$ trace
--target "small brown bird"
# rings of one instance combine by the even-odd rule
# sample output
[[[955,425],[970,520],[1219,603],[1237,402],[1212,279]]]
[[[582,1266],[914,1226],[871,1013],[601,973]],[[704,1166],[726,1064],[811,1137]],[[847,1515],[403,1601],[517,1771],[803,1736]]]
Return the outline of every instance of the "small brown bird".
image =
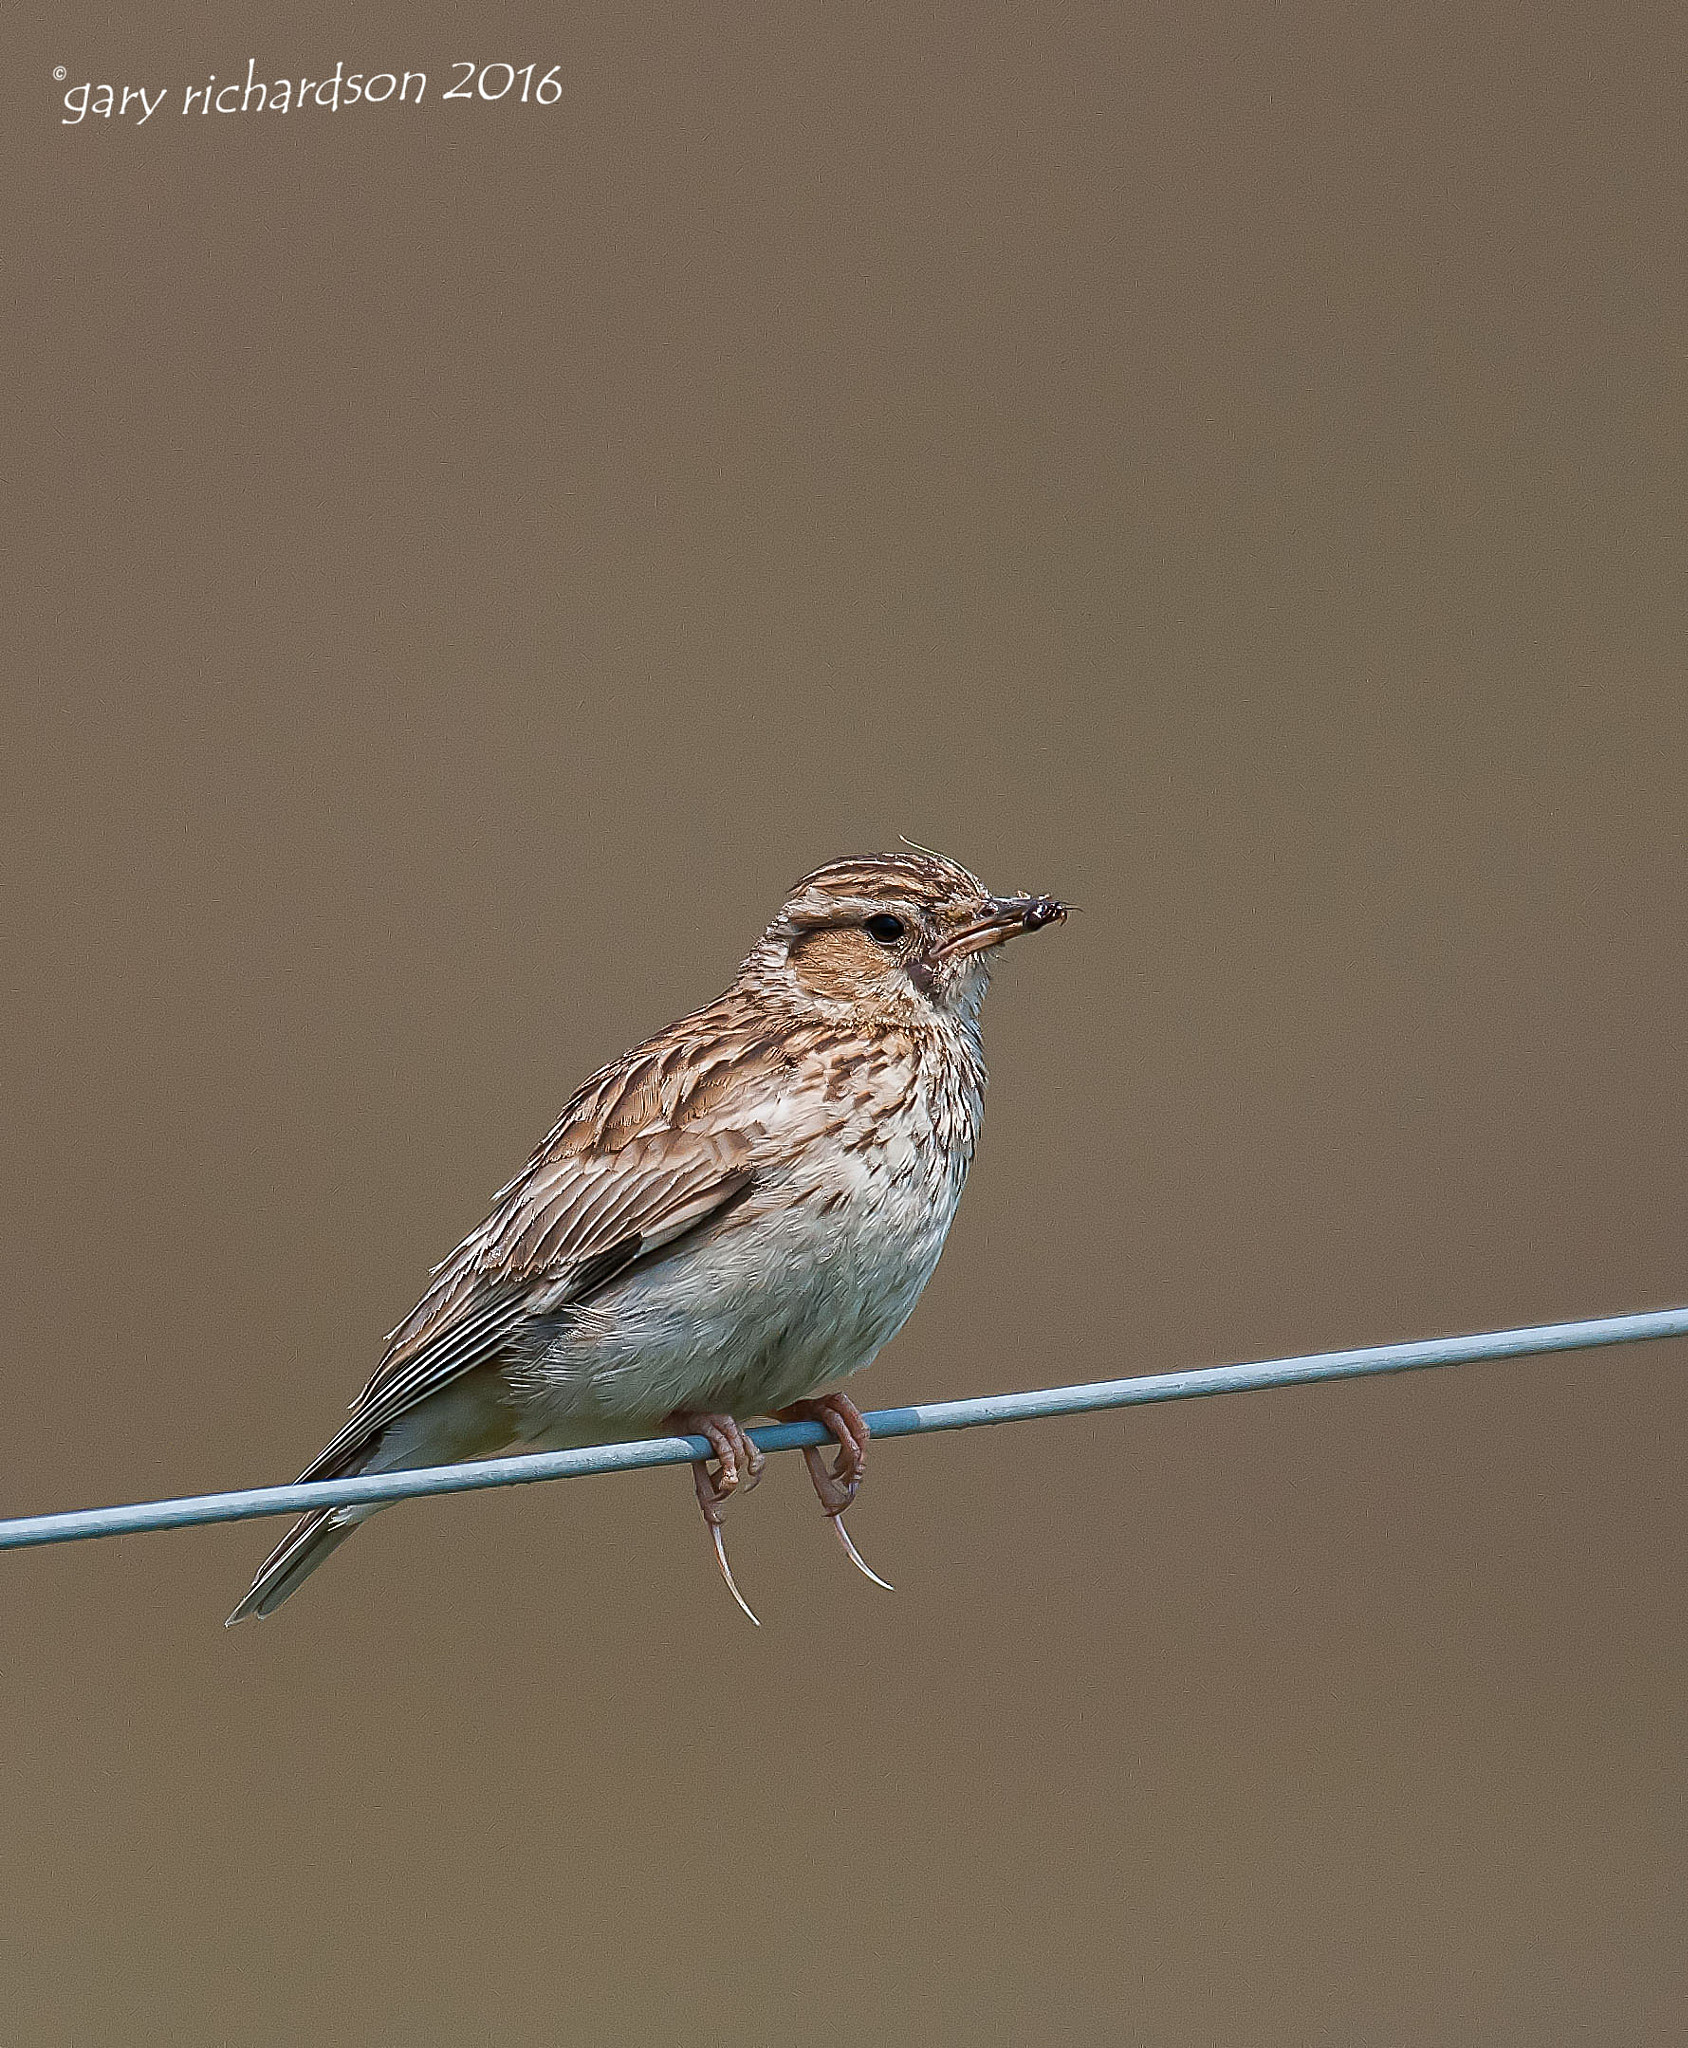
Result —
[[[840,1520],[862,1480],[869,1429],[851,1400],[819,1389],[866,1366],[908,1318],[941,1253],[976,1145],[985,1084],[978,1018],[996,948],[1066,917],[1067,907],[1045,896],[996,896],[951,859],[916,849],[826,864],[798,884],[725,993],[589,1078],[485,1221],[435,1271],[425,1297],[396,1330],[344,1428],[301,1477],[316,1480],[673,1432],[705,1436],[716,1458],[695,1468],[696,1489],[722,1574],[739,1605],[720,1529],[725,1502],[757,1481],[765,1459],[742,1428],[754,1416],[821,1421],[840,1447],[830,1469],[817,1448],[804,1452],[817,1495],[853,1560],[869,1575]],[[229,1620],[272,1613],[376,1508],[358,1506],[307,1513],[269,1556]]]

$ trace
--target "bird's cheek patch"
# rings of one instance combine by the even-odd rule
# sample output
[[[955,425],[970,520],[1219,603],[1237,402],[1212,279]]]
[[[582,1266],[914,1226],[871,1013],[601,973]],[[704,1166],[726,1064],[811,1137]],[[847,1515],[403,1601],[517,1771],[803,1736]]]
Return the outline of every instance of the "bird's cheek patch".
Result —
[[[816,993],[843,1000],[855,999],[883,980],[886,963],[884,953],[856,927],[822,927],[801,934],[790,948],[789,959],[800,980]]]

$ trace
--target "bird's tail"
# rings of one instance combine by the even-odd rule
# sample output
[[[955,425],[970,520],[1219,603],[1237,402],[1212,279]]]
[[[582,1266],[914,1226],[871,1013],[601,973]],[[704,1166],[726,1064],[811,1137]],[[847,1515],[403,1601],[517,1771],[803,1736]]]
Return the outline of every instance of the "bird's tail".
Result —
[[[300,1475],[301,1483],[383,1473],[491,1455],[512,1445],[511,1419],[499,1387],[470,1382],[437,1393],[370,1436],[353,1423]],[[230,1626],[250,1615],[269,1616],[370,1516],[381,1511],[382,1502],[310,1511],[296,1522],[258,1570],[251,1587],[227,1619]]]
[[[375,1509],[367,1508],[321,1509],[305,1514],[258,1569],[251,1588],[227,1619],[225,1626],[231,1626],[248,1616],[268,1617],[322,1564]]]

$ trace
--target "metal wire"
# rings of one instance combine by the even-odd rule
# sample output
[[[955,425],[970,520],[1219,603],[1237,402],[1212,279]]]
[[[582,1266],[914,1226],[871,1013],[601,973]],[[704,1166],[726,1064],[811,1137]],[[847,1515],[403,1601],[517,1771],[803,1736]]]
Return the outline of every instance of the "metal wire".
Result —
[[[1214,1367],[876,1411],[867,1417],[874,1438],[884,1439],[1223,1394],[1252,1391],[1688,1335],[1688,1306],[1572,1322]],[[301,1484],[281,1485],[0,1521],[0,1550],[288,1514],[324,1507],[380,1502],[697,1461],[713,1455],[705,1438],[677,1436]],[[765,1426],[748,1433],[767,1452],[832,1442],[823,1426],[808,1422]]]

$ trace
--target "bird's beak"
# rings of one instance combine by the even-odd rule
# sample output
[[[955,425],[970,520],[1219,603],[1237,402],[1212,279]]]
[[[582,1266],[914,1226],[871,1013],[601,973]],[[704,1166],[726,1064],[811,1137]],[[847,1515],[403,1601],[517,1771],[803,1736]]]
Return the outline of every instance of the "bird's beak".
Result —
[[[956,932],[951,933],[935,950],[935,958],[955,959],[1005,944],[1008,940],[1065,920],[1071,907],[1046,896],[1022,896],[990,898],[984,913]]]

